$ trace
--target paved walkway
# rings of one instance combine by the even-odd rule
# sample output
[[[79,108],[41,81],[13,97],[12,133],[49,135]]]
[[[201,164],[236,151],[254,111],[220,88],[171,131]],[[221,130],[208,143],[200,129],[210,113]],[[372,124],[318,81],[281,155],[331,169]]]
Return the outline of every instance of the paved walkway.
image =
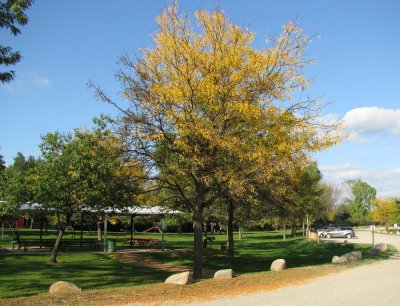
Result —
[[[271,291],[219,299],[214,300],[207,302],[196,302],[188,305],[211,305],[220,306],[225,305],[234,306],[255,305],[294,306],[331,306],[350,305],[354,306],[383,305],[400,305],[400,253],[397,253],[392,259],[358,267],[338,273],[318,278],[304,284],[284,287]],[[400,236],[392,236],[379,234],[375,234],[375,243],[383,242],[392,244],[400,251]],[[353,243],[372,243],[372,236],[370,232],[361,232],[355,232],[358,237],[348,240]]]

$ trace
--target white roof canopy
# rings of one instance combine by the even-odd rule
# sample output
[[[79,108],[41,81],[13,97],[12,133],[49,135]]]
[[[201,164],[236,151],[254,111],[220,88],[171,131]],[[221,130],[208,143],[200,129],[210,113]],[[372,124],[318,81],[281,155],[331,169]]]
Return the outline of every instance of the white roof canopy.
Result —
[[[100,210],[92,209],[83,205],[81,209],[82,211],[97,212],[103,212],[111,214],[124,215],[165,215],[179,214],[183,213],[177,210],[172,210],[164,207],[158,206],[136,206],[128,207],[121,209],[117,209],[109,208],[105,210]],[[25,211],[35,211],[46,210],[46,208],[41,204],[37,203],[26,203],[21,205],[19,209]],[[55,211],[54,207],[47,210]]]

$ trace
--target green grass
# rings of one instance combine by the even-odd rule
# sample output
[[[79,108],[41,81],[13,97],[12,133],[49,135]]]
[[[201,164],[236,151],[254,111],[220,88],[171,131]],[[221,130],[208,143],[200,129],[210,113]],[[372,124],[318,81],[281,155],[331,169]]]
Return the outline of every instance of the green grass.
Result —
[[[282,234],[279,232],[255,232],[246,234],[244,240],[235,240],[235,265],[234,270],[238,273],[248,273],[261,271],[269,269],[272,262],[278,258],[284,258],[287,262],[288,268],[326,264],[331,262],[333,256],[337,255],[339,256],[352,251],[362,251],[365,260],[370,261],[383,259],[391,256],[396,250],[392,247],[390,252],[383,254],[378,257],[373,257],[369,253],[371,246],[367,244],[351,244],[345,245],[338,243],[330,243],[322,241],[319,245],[316,241],[309,241],[301,237],[289,238],[285,241],[282,240]],[[205,268],[214,270],[227,268],[227,254],[220,251],[219,247],[221,242],[226,241],[226,236],[222,236],[216,235],[217,240],[213,242],[212,247],[205,250],[203,264]],[[140,256],[156,259],[157,261],[178,264],[190,264],[193,256],[193,251],[187,252],[149,253],[141,253]]]
[[[60,280],[70,281],[83,289],[99,289],[126,286],[139,286],[144,284],[164,281],[170,272],[129,264],[124,264],[99,253],[91,252],[61,253],[58,257],[58,264],[54,266],[46,264],[50,254],[32,254],[17,253],[0,255],[0,297],[9,297],[28,296],[48,291],[49,286],[53,283]],[[337,243],[318,243],[298,237],[292,238],[282,241],[282,235],[278,232],[254,232],[246,233],[244,239],[235,241],[235,271],[241,274],[268,270],[272,261],[278,258],[286,258],[289,268],[314,265],[329,264],[334,255],[339,255],[356,250],[362,250],[367,261],[381,259],[394,253],[394,249],[384,255],[372,258],[368,255],[369,245],[344,245]],[[140,253],[144,257],[149,257],[155,260],[180,265],[191,265],[193,256],[193,234],[165,234],[168,247],[173,249],[169,252]],[[220,244],[226,242],[226,235],[217,235],[213,245],[204,252],[204,268],[215,270],[227,268],[227,254],[220,251]],[[129,237],[129,233],[112,233],[108,236],[120,239],[117,244],[118,248],[124,248],[129,244],[124,240]],[[21,239],[30,239],[38,237],[38,231],[21,231]],[[161,238],[160,233],[143,233],[134,237],[146,237]],[[46,238],[55,238],[55,232],[49,232]],[[85,238],[95,237],[95,233],[85,234]],[[9,239],[3,245],[9,247]]]
[[[36,255],[27,255],[23,254],[15,255],[0,255],[1,270],[0,281],[0,297],[8,297],[27,296],[48,291],[50,285],[59,280],[64,280],[72,282],[83,289],[95,288],[99,289],[126,286],[142,285],[147,283],[151,283],[163,281],[170,274],[163,271],[144,267],[125,264],[118,262],[100,254],[88,253],[72,253],[68,254],[63,254],[58,257],[58,264],[53,266],[46,264],[49,255],[44,254]]]

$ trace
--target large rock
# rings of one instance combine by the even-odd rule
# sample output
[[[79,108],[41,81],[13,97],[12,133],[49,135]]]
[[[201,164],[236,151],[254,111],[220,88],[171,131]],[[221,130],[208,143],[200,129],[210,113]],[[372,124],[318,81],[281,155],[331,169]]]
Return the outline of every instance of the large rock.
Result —
[[[233,270],[231,269],[223,269],[225,270],[220,270],[216,272],[215,271],[214,278],[217,279],[229,279],[235,277],[235,274]]]
[[[270,268],[271,271],[278,271],[285,270],[287,265],[285,259],[278,259],[274,261],[273,261]]]
[[[373,250],[375,250],[379,252],[380,253],[384,253],[388,251],[389,251],[389,247],[387,243],[380,243],[375,245],[374,244]]]
[[[72,283],[64,281],[58,281],[50,286],[49,293],[54,294],[72,294],[81,293],[82,290]]]
[[[165,281],[165,283],[171,284],[182,285],[186,285],[191,283],[192,281],[192,273],[189,271],[185,272],[184,272],[172,275],[168,277]]]
[[[332,259],[332,263],[335,264],[341,263],[344,262],[342,258],[341,260],[341,257],[337,256],[334,256]]]
[[[361,260],[362,258],[362,252],[360,251],[352,251],[354,252],[347,253],[339,257],[340,256],[334,256],[332,259],[332,263],[336,264],[345,262],[357,260]]]

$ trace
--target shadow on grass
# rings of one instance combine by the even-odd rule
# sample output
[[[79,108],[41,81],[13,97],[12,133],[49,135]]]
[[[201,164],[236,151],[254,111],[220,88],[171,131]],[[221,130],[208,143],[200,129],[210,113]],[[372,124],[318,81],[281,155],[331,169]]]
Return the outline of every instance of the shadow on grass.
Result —
[[[341,256],[346,253],[354,251],[363,251],[363,258],[371,261],[384,259],[393,255],[396,250],[392,248],[390,252],[377,256],[369,255],[370,245],[354,244],[346,244],[321,242],[320,244],[300,238],[293,238],[286,241],[279,240],[257,241],[252,240],[246,241],[238,241],[235,247],[236,252],[235,257],[234,270],[238,273],[247,273],[265,271],[269,270],[271,264],[275,259],[282,258],[286,260],[288,268],[300,267],[327,264],[331,263],[333,255]],[[213,270],[224,269],[228,268],[228,256],[226,252],[221,252],[218,248],[204,249],[203,264],[204,268]],[[177,265],[191,263],[193,256],[193,250],[188,250],[184,252],[155,253],[148,253],[141,255],[162,262],[172,262]]]
[[[91,254],[78,253],[76,254],[60,255],[58,265],[47,265],[48,255],[24,255],[24,254],[12,256],[0,255],[0,262],[2,267],[0,278],[0,297],[6,297],[27,296],[48,291],[50,285],[57,281],[63,280],[72,282],[82,289],[97,289],[136,285],[140,285],[163,281],[170,273],[161,270],[148,268],[140,266],[128,265],[98,254],[89,253]]]
[[[46,264],[50,254],[6,254],[0,255],[0,297],[28,296],[48,291],[51,284],[57,281],[63,280],[72,282],[82,289],[100,289],[127,286],[136,286],[163,281],[172,273],[163,270],[131,264],[126,264],[97,253],[89,252],[60,254],[58,258],[59,264],[52,266]],[[330,263],[333,256],[357,250],[362,251],[365,259],[370,260],[378,260],[389,257],[396,251],[392,247],[391,252],[375,257],[369,256],[370,245],[330,243],[322,242],[318,244],[300,237],[290,238],[283,242],[281,233],[276,232],[246,233],[246,239],[235,241],[235,261],[234,270],[239,274],[264,271],[268,271],[273,260],[279,258],[285,258],[289,268],[326,264]],[[166,235],[167,244],[172,250],[168,252],[156,252],[142,253],[137,255],[156,260],[162,263],[191,266],[193,258],[193,237],[189,235]],[[210,248],[204,250],[204,257],[203,264],[204,268],[212,270],[226,269],[228,265],[228,253],[220,251],[220,244],[226,242],[226,235],[218,235]]]

